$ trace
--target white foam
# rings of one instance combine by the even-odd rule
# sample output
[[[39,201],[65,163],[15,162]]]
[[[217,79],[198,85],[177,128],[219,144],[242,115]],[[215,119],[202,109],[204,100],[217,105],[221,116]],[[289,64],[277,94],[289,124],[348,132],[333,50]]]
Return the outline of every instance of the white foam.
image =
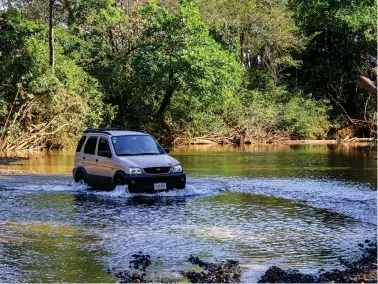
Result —
[[[152,193],[130,193],[127,185],[123,186],[118,186],[112,191],[103,191],[89,190],[91,194],[103,196],[116,197],[121,197],[144,196],[149,196],[154,197],[152,196],[171,197],[179,197],[192,196],[208,194],[210,192],[208,191],[204,191],[196,188],[195,186],[187,184],[185,188],[183,189],[175,189],[167,191]]]
[[[330,180],[294,178],[288,179],[257,179],[235,178],[228,178],[226,181],[226,189],[231,191],[244,193],[278,197],[292,200],[303,201],[314,207],[327,209],[362,221],[376,223],[376,209],[377,203],[376,192],[367,186],[359,184]]]
[[[117,186],[114,190],[110,191],[107,191],[93,190],[89,188],[88,191],[89,192],[92,194],[96,195],[114,197],[128,197],[132,195],[129,193],[128,186],[126,185],[122,186]]]
[[[195,186],[187,184],[184,189],[177,189],[164,192],[159,192],[152,195],[160,196],[164,196],[171,197],[169,196],[175,197],[173,196],[181,197],[190,196],[203,195],[208,193],[208,191],[203,191],[199,189],[198,190]]]

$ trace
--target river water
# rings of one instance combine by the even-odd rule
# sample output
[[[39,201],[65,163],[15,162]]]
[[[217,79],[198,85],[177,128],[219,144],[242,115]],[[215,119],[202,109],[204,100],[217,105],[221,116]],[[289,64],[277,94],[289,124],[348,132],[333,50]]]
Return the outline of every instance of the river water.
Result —
[[[341,268],[338,258],[351,259],[359,256],[357,244],[367,239],[376,239],[377,231],[377,167],[376,152],[359,150],[349,145],[252,145],[243,147],[221,146],[176,148],[171,154],[181,162],[188,176],[187,187],[183,190],[157,194],[152,196],[128,194],[127,187],[119,187],[114,192],[96,191],[72,182],[73,152],[59,152],[17,153],[31,158],[6,168],[47,172],[51,175],[15,177],[0,177],[0,282],[116,282],[115,277],[107,273],[108,268],[117,271],[127,269],[132,255],[141,252],[150,255],[152,263],[147,270],[148,279],[152,281],[183,281],[180,271],[195,268],[187,260],[192,254],[208,261],[239,260],[242,268],[242,282],[256,282],[266,269],[273,265],[285,268],[293,268],[310,273],[323,269]],[[4,153],[10,157],[15,153]]]

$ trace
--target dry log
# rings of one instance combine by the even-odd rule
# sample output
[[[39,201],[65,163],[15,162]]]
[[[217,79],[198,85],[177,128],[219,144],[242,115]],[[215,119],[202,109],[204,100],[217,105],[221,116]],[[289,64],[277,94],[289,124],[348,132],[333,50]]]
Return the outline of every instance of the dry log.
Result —
[[[356,139],[352,141],[351,140],[348,142],[373,142],[374,140],[374,138],[356,138]]]
[[[357,84],[363,89],[367,91],[370,95],[372,95],[375,100],[377,101],[377,89],[374,84],[372,80],[365,76],[360,76],[358,80],[357,79]]]
[[[190,144],[218,144],[218,143],[211,140],[205,139],[199,139],[195,138],[195,139],[190,141]]]

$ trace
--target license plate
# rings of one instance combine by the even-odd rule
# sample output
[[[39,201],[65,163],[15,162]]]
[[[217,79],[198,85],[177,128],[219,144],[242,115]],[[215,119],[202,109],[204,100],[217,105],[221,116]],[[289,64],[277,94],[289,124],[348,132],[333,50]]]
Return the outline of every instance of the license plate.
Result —
[[[163,190],[167,189],[166,183],[154,183],[154,189],[157,190]]]

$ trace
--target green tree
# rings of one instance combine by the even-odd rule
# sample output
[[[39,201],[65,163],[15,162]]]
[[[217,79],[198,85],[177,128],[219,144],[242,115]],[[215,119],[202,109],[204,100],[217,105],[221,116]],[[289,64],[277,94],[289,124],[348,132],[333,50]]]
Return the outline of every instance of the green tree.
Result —
[[[42,0],[7,0],[0,13],[0,65],[0,126],[4,128],[0,138],[3,142],[2,147],[28,147],[32,145],[66,145],[77,140],[72,138],[86,126],[107,125],[135,128],[141,127],[172,140],[177,133],[193,135],[203,132],[229,132],[246,128],[255,134],[258,128],[265,132],[283,130],[295,137],[309,137],[319,132],[317,127],[320,121],[327,119],[325,112],[327,108],[323,102],[315,102],[308,94],[312,92],[318,97],[324,97],[311,88],[301,91],[292,92],[285,86],[290,80],[283,71],[300,65],[298,53],[302,52],[308,39],[304,37],[293,20],[293,12],[297,17],[297,23],[308,36],[314,36],[314,32],[307,32],[305,22],[306,18],[300,19],[296,9],[290,11],[285,0],[210,0],[206,1],[176,0]],[[352,32],[358,33],[369,19],[364,17],[365,9],[352,14],[345,9],[338,14]],[[54,4],[54,71],[49,65],[48,26],[50,2]],[[374,36],[365,27],[363,35],[366,41],[371,41]],[[306,113],[306,119],[302,119],[298,114],[301,109]],[[116,108],[117,116],[113,121]],[[37,136],[44,139],[35,140]]]
[[[293,13],[287,8],[286,1],[276,0],[241,0],[237,1],[221,0],[202,1],[202,10],[207,23],[209,24],[215,37],[226,46],[228,46],[233,49],[239,49],[239,59],[242,64],[249,68],[255,68],[258,66],[264,66],[268,68],[272,71],[275,77],[284,69],[291,66],[299,66],[300,62],[293,59],[292,53],[301,52],[305,47],[307,40],[300,32],[293,19]]]
[[[72,143],[77,139],[71,139],[78,135],[85,126],[98,126],[102,122],[103,113],[106,109],[102,101],[102,95],[98,90],[97,81],[77,66],[76,62],[63,54],[62,45],[56,44],[56,62],[53,73],[49,61],[48,25],[35,23],[26,19],[18,12],[12,10],[0,13],[0,39],[3,44],[0,48],[0,89],[2,108],[0,120],[2,123],[1,148],[15,149],[31,148],[49,146],[65,146]]]
[[[158,100],[155,107],[156,117],[167,129],[166,113],[173,98],[177,96],[183,99],[182,103],[190,104],[196,101],[204,105],[223,104],[227,98],[232,96],[238,87],[242,72],[236,59],[211,38],[207,27],[201,18],[197,1],[184,1],[177,13],[158,6],[154,0],[143,8],[142,12],[146,18],[145,27],[138,45],[138,52],[133,58],[133,65],[136,91],[145,96],[149,97],[151,101]]]
[[[377,36],[376,30],[377,24],[376,10],[377,0],[342,0],[338,1],[328,0],[290,0],[289,2],[295,14],[296,21],[305,34],[312,37],[307,50],[302,54],[303,66],[298,73],[299,83],[306,91],[314,94],[319,98],[329,98],[337,108],[339,113],[333,113],[333,117],[341,113],[349,125],[366,127],[369,122],[364,121],[368,115],[365,111],[366,96],[362,96],[356,85],[356,81],[359,75],[367,73],[367,67],[366,60],[377,52],[376,48]],[[374,111],[374,102],[370,103],[370,117]]]

